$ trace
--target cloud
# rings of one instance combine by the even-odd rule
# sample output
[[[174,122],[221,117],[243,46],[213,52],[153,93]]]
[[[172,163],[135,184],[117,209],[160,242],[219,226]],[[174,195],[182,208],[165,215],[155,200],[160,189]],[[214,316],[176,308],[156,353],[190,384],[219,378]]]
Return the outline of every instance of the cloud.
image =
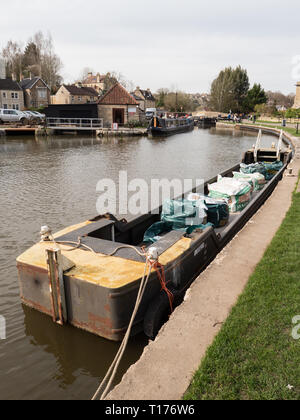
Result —
[[[268,89],[290,92],[294,89],[292,75],[292,57],[300,54],[298,43],[298,24],[300,8],[298,0],[286,0],[284,4],[277,0],[252,1],[242,3],[235,0],[205,2],[197,0],[171,0],[144,2],[133,0],[111,2],[95,0],[84,1],[78,0],[69,1],[65,0],[26,0],[26,8],[23,1],[12,0],[1,5],[0,47],[5,45],[9,39],[21,40],[24,44],[31,35],[41,29],[52,33],[56,49],[65,65],[64,74],[69,81],[76,78],[83,67],[89,66],[100,72],[115,70],[121,72],[128,78],[140,85],[154,89],[164,86],[176,85],[180,89],[191,91],[208,91],[211,82],[220,70],[226,66],[239,64],[248,69],[251,81],[261,83]]]

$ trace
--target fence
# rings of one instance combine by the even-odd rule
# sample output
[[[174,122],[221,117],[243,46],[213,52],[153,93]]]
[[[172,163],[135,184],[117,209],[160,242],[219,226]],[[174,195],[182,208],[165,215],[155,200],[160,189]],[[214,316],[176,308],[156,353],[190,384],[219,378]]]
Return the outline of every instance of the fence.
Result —
[[[94,130],[102,128],[103,128],[103,119],[99,119],[77,118],[47,118],[47,126],[50,128],[58,128],[71,129]]]

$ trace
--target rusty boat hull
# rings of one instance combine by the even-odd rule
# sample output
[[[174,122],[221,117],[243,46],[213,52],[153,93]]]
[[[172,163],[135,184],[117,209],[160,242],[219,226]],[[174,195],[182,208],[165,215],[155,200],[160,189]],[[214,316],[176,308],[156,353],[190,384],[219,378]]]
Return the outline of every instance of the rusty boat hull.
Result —
[[[99,217],[68,228],[54,235],[56,241],[65,243],[78,242],[78,237],[82,237],[82,243],[96,251],[92,252],[85,248],[68,245],[61,246],[61,252],[64,258],[70,262],[70,267],[63,271],[64,301],[66,315],[64,322],[104,338],[115,341],[122,340],[126,332],[135,304],[145,266],[145,260],[131,249],[121,249],[113,256],[109,255],[119,246],[130,244],[136,246],[141,243],[145,231],[161,218],[159,212],[155,214],[150,213],[139,217],[127,223],[111,218]],[[196,231],[192,234],[183,236],[182,232],[172,231],[163,236],[155,245],[158,250],[160,263],[165,267],[166,279],[175,297],[176,305],[180,305],[186,291],[197,277],[213,260],[224,247],[247,222],[270,196],[283,175],[292,156],[291,149],[281,154],[284,166],[262,190],[254,194],[251,202],[242,212],[231,215],[227,226],[217,229],[210,227],[202,231]],[[54,243],[40,242],[22,254],[17,260],[21,300],[25,305],[50,316],[54,319],[53,292],[49,278],[49,267],[46,256],[47,249],[56,247]],[[145,320],[150,307],[163,293],[156,273],[153,269],[131,333],[136,334],[146,329]],[[232,176],[232,172],[240,169],[238,165],[224,172],[222,176]],[[215,182],[217,177],[205,182],[204,191],[208,193],[207,185]],[[250,150],[244,158],[248,163],[252,159]]]

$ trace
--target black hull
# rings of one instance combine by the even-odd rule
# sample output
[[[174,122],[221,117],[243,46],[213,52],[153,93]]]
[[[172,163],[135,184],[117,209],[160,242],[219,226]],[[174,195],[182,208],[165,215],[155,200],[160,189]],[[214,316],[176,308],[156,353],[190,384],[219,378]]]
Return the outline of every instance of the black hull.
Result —
[[[149,130],[149,134],[153,137],[158,137],[169,136],[182,133],[189,132],[194,130],[194,123],[187,126],[171,127],[162,127],[164,128],[158,127],[151,127]]]

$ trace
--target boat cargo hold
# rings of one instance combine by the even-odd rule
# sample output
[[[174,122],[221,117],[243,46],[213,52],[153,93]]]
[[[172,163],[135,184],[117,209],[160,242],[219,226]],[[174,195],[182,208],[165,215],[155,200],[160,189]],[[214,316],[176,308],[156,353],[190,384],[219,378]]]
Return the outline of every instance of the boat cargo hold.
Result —
[[[172,228],[172,219],[164,216],[166,206],[162,206],[157,214],[148,213],[130,221],[118,220],[112,215],[99,216],[95,218],[65,229],[51,236],[50,229],[42,230],[42,240],[24,253],[17,259],[21,298],[24,304],[52,317],[53,321],[62,325],[66,323],[113,341],[119,341],[123,339],[132,316],[141,282],[145,273],[145,255],[149,249],[156,252],[157,265],[153,267],[137,314],[133,324],[132,335],[144,331],[150,338],[154,338],[174,308],[182,302],[186,291],[197,277],[256,212],[272,193],[277,184],[281,180],[293,153],[290,147],[263,149],[257,147],[245,153],[242,165],[237,165],[205,183],[204,192],[207,208],[212,203],[211,207],[199,226],[188,226],[186,230]],[[220,192],[220,187],[236,183],[239,178],[251,178],[253,182],[252,186],[245,180],[241,184],[244,189],[238,200],[213,201]],[[173,202],[194,203],[203,193],[203,188]],[[215,208],[224,210],[224,216],[217,221],[213,220]],[[260,166],[266,172],[266,181],[260,183],[264,177],[259,174],[253,174]],[[159,230],[161,223],[168,228]],[[263,164],[258,162],[271,162],[271,164]],[[231,206],[231,212],[225,213]],[[209,211],[213,216],[209,219]]]

